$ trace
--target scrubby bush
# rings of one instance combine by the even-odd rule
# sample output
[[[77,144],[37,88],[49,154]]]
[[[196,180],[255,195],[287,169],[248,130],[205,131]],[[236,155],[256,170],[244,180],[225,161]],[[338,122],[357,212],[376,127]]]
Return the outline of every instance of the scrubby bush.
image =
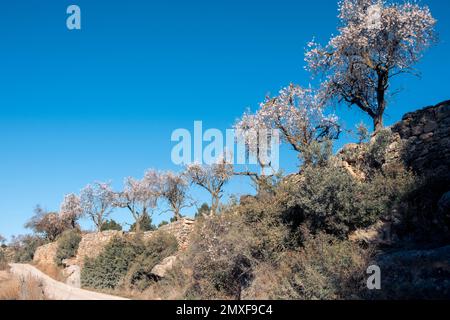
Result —
[[[359,184],[344,169],[330,165],[322,167],[306,167],[302,173],[301,182],[286,186],[290,196],[287,203],[288,209],[284,216],[286,222],[292,225],[295,231],[301,224],[306,224],[309,229],[313,231],[323,230],[335,235],[344,236],[348,233],[350,229],[354,229],[375,221],[376,217],[372,217],[361,211],[360,204],[353,201],[358,197],[365,196],[359,193]],[[363,220],[369,220],[365,224]]]
[[[315,236],[308,236],[305,240],[301,249],[287,252],[280,261],[273,263],[260,265],[255,272],[255,279],[252,284],[245,292],[245,298],[252,299],[291,299],[312,300],[353,299],[358,298],[365,286],[366,269],[370,258],[370,250],[363,250],[357,245],[346,240],[340,240],[330,235],[320,233]]]
[[[14,261],[18,263],[25,263],[29,262],[33,260],[36,249],[40,246],[47,244],[48,242],[47,240],[35,235],[18,235],[20,236],[13,237],[10,246],[14,253]]]
[[[116,236],[105,248],[100,255],[95,258],[87,259],[81,272],[81,283],[83,287],[106,289],[112,289],[116,288],[121,280],[127,273],[130,266],[138,254],[139,255],[143,250],[143,244],[138,241],[131,241]]]
[[[164,259],[174,254],[178,249],[178,243],[175,237],[165,232],[158,231],[146,242],[142,253],[136,257],[128,271],[125,280],[125,286],[135,288],[141,291],[145,289],[157,279],[151,274],[151,270]]]
[[[168,225],[170,223],[164,220],[162,221],[158,224],[157,228],[159,228],[165,225]]]
[[[75,229],[65,231],[59,238],[58,241],[58,245],[56,253],[55,260],[56,265],[61,266],[63,260],[73,257],[76,255],[80,241],[81,241],[82,237],[79,231]]]
[[[396,206],[413,187],[415,180],[412,174],[405,170],[400,166],[389,166],[379,170],[370,177],[363,181],[359,181],[352,177],[348,171],[331,161],[325,166],[305,167],[298,181],[286,184],[284,188],[287,193],[287,209],[283,214],[284,220],[291,226],[294,231],[302,224],[314,233],[321,231],[343,238],[356,229],[368,227],[381,218],[389,220]]]
[[[384,128],[377,133],[375,137],[373,142],[370,144],[367,156],[368,156],[368,164],[372,166],[377,168],[381,167],[385,160],[386,152],[387,147],[388,147],[392,137],[392,131],[388,128]]]
[[[141,291],[147,288],[155,279],[151,272],[154,267],[165,258],[175,253],[179,247],[175,237],[164,232],[158,231],[145,243],[140,235],[127,239],[119,237],[114,238],[105,248],[98,257],[91,259],[87,259],[81,273],[82,286],[86,287],[104,289],[114,289],[119,287],[123,287],[127,289],[137,289]]]
[[[253,238],[252,232],[245,226],[240,224],[240,219],[236,216],[226,213],[221,214],[221,215],[204,219],[203,222],[196,231],[196,237],[190,249],[189,256],[186,261],[193,273],[193,278],[194,282],[186,294],[189,296],[205,299],[239,299],[243,288],[247,286],[252,278],[252,269],[254,262],[250,243]]]
[[[195,218],[203,217],[209,215],[211,209],[209,205],[207,203],[203,203],[198,209],[196,213],[195,214]]]
[[[369,131],[366,125],[361,121],[356,127],[356,132],[358,139],[358,143],[361,144],[366,141],[369,137]]]
[[[139,224],[140,227],[139,231],[141,232],[152,231],[156,229],[156,228],[152,223],[152,219],[148,214],[144,214],[140,219]],[[130,232],[135,232],[136,230],[136,222],[130,226]]]
[[[122,226],[114,220],[112,218],[111,220],[107,220],[103,223],[101,227],[101,231],[106,231],[111,230],[122,231]]]
[[[351,298],[360,288],[367,262],[368,254],[356,244],[322,232],[312,235],[304,225],[300,226],[303,241],[299,245],[295,235],[289,232],[290,227],[285,225],[279,210],[284,206],[286,193],[279,193],[267,198],[249,199],[243,204],[228,209],[219,216],[202,220],[196,227],[195,236],[187,254],[182,260],[183,270],[190,270],[192,274],[190,282],[185,279],[170,280],[184,291],[183,298],[194,299],[314,299]]]
[[[192,281],[185,293],[185,298],[194,299],[240,299],[244,290],[249,286],[252,280],[255,267],[263,261],[273,261],[278,259],[280,254],[284,249],[287,233],[287,229],[281,225],[278,217],[274,214],[276,206],[272,194],[260,199],[251,198],[242,205],[233,204],[223,209],[223,212],[219,215],[198,220],[191,244],[186,256],[183,260],[183,269],[192,271]]]

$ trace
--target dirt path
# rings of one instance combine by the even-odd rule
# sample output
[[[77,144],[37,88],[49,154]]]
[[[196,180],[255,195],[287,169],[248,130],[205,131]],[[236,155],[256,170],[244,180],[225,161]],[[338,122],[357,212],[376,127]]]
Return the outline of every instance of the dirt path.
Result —
[[[61,282],[56,281],[31,265],[23,264],[10,264],[11,268],[10,272],[16,276],[26,279],[27,278],[32,277],[42,282],[46,296],[55,300],[129,300],[124,298],[98,293],[69,286]]]

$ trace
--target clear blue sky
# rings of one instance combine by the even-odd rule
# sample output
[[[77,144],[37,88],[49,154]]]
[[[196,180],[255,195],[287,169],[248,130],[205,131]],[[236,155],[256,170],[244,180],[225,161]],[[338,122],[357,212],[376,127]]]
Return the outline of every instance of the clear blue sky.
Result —
[[[124,1],[82,0],[69,1],[29,0],[16,0],[3,3],[0,14],[0,234],[8,236],[25,232],[22,226],[31,215],[34,205],[39,204],[50,210],[57,210],[64,194],[78,191],[87,183],[97,180],[112,180],[117,189],[125,176],[141,176],[145,168],[176,169],[171,163],[170,152],[174,144],[170,140],[171,131],[178,128],[192,128],[194,120],[202,120],[206,128],[227,129],[247,107],[255,108],[268,92],[274,93],[291,82],[307,85],[310,77],[303,69],[303,54],[305,45],[313,36],[325,42],[336,29],[337,0],[296,1],[290,0],[201,0],[153,1],[131,0]],[[422,80],[407,76],[396,83],[406,89],[389,105],[385,123],[390,124],[400,119],[402,114],[450,98],[449,82],[450,66],[450,2],[445,0],[424,0],[438,20],[439,44],[427,52],[419,67],[422,72]],[[82,31],[69,31],[66,27],[66,8],[75,2],[82,9]],[[344,108],[337,113],[350,128],[364,116],[355,110]],[[227,194],[248,192],[247,180],[237,179],[228,187]],[[292,153],[283,152],[281,162],[288,171],[295,170],[296,163]],[[127,212],[119,212],[112,216],[121,222],[129,221]],[[200,198],[205,195],[196,191]],[[156,222],[165,217],[156,217]]]

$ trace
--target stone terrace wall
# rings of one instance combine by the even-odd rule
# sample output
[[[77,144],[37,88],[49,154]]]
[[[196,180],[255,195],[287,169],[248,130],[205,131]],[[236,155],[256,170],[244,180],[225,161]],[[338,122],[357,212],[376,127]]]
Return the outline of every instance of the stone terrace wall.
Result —
[[[183,218],[178,221],[162,226],[158,230],[166,232],[173,235],[177,239],[179,246],[179,250],[184,250],[188,247],[191,233],[192,233],[195,221],[190,219]],[[155,231],[151,232],[147,232],[144,237],[147,239],[151,238],[152,235]]]
[[[401,140],[401,150],[398,150],[398,155],[405,163],[409,167],[415,171],[426,176],[437,175],[444,179],[450,179],[450,101],[446,101],[435,106],[428,107],[422,110],[406,114],[401,121],[391,127],[392,132],[398,134]],[[395,154],[394,150],[387,150]],[[394,156],[392,160],[396,160]],[[395,144],[393,149],[396,149]]]
[[[83,235],[82,239],[79,245],[76,258],[76,264],[82,265],[86,258],[92,258],[98,256],[107,244],[115,237],[122,237],[124,233],[123,231],[117,231],[111,230],[95,233],[91,233]]]
[[[127,237],[132,235],[135,233],[128,233],[121,231],[104,231],[104,232],[84,234],[79,245],[76,258],[70,260],[70,264],[78,265],[82,266],[86,258],[92,258],[98,256],[108,243],[115,237]],[[194,226],[194,220],[184,218],[179,221],[160,227],[158,230],[164,231],[175,236],[179,244],[180,250],[185,250],[189,243],[189,239]],[[54,264],[54,260],[58,246],[57,241],[43,246],[38,247],[35,253],[34,260],[35,264]],[[156,231],[144,232],[144,240],[150,239]]]
[[[75,263],[79,265],[83,264],[86,258],[90,258],[98,256],[107,244],[116,236],[123,237],[128,237],[134,235],[134,233],[128,233],[121,231],[106,231],[104,232],[87,234],[83,236],[82,240],[80,243]],[[194,224],[194,220],[184,218],[179,221],[163,226],[158,229],[160,231],[164,231],[175,236],[179,244],[180,250],[183,250],[187,248],[191,232],[192,232]],[[156,231],[150,231],[143,234],[145,240],[150,239]]]
[[[46,265],[47,264],[54,264],[56,253],[58,246],[57,242],[53,242],[39,247],[36,250],[34,255],[33,262],[36,264]]]

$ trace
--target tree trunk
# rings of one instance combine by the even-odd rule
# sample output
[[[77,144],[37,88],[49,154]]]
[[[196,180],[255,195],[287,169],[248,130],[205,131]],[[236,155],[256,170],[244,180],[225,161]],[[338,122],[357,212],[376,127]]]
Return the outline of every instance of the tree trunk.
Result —
[[[381,113],[373,118],[374,130],[375,132],[379,132],[384,127],[383,124],[383,116]]]
[[[137,218],[139,219],[136,219],[136,223],[135,232],[137,234],[139,234],[141,230],[141,226],[140,226],[142,215]]]
[[[386,108],[386,101],[385,97],[387,86],[387,85],[389,78],[389,73],[387,72],[382,72],[378,71],[378,75],[377,96],[377,108],[375,116],[373,118],[374,124],[374,128],[375,132],[379,132],[383,127],[383,115]]]
[[[181,217],[180,210],[178,208],[174,208],[174,215],[175,221],[179,221]]]
[[[219,197],[213,194],[212,197],[212,202],[211,206],[210,215],[212,216],[216,215],[216,214],[218,207],[219,201]]]

